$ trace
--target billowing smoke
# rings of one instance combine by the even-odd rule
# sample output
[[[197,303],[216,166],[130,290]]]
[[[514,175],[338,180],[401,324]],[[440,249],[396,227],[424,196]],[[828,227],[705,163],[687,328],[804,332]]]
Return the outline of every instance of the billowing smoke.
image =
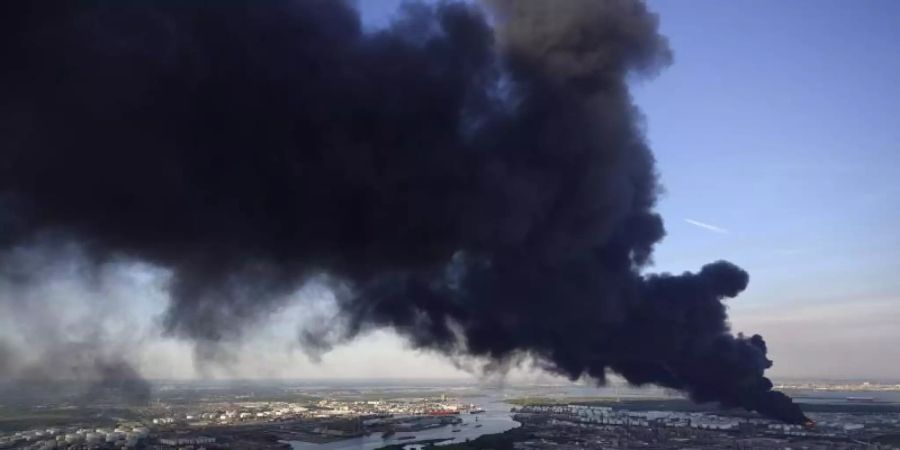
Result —
[[[366,34],[352,6],[336,0],[299,0],[67,2],[59,1],[4,2],[0,9],[7,25],[0,30],[3,67],[0,77],[0,191],[3,246],[21,245],[51,234],[76,240],[98,264],[115,257],[142,261],[171,271],[170,306],[164,318],[167,333],[195,340],[200,356],[215,357],[216,343],[229,342],[279,308],[290,294],[312,278],[332,280],[345,325],[338,340],[375,327],[392,327],[422,348],[502,362],[528,353],[551,371],[573,378],[590,376],[602,383],[609,370],[636,384],[651,383],[682,390],[695,399],[748,408],[788,422],[802,422],[802,412],[763,376],[770,363],[762,337],[732,335],[722,301],[744,290],[749,275],[729,262],[717,262],[683,275],[644,275],[655,244],[665,235],[660,217],[653,211],[658,187],[652,155],[643,139],[641,117],[628,92],[628,78],[652,75],[672,60],[666,40],[658,34],[657,18],[638,0],[489,0],[477,5],[467,3],[407,4],[389,28]],[[310,329],[303,340],[324,345],[334,341],[334,330]]]

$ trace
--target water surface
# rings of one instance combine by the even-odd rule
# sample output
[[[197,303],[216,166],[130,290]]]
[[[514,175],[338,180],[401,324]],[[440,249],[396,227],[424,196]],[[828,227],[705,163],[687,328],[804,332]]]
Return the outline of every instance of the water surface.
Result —
[[[449,444],[474,439],[482,435],[500,433],[519,426],[518,422],[514,421],[510,412],[511,405],[503,402],[502,399],[485,397],[481,405],[486,411],[481,414],[460,414],[463,422],[457,425],[450,425],[412,432],[398,432],[386,439],[382,438],[382,433],[378,432],[366,436],[322,444],[309,443],[300,441],[290,441],[294,450],[372,450],[388,445],[410,443],[423,440],[433,440],[440,439]],[[400,439],[400,438],[414,435],[415,439]],[[457,428],[460,432],[452,432]]]

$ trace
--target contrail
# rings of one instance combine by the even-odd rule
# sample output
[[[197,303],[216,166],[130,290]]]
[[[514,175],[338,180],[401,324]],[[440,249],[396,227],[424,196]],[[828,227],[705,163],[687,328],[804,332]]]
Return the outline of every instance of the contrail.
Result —
[[[684,221],[695,226],[717,233],[724,234],[729,234],[729,230],[714,225],[702,222],[687,218],[685,218]]]

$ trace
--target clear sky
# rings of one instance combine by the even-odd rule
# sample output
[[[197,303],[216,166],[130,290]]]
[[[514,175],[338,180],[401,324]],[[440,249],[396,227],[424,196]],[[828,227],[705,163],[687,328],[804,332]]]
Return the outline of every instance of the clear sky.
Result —
[[[660,14],[662,29],[675,52],[675,63],[654,80],[636,85],[636,100],[647,116],[647,131],[667,191],[659,206],[670,234],[657,251],[658,269],[677,271],[692,269],[710,259],[725,258],[745,267],[751,274],[751,288],[733,303],[732,316],[735,328],[767,335],[776,364],[774,373],[900,376],[900,240],[900,102],[900,3],[888,0],[849,2],[835,0],[757,1],[707,2],[652,1],[651,6]],[[713,225],[726,232],[702,228],[687,220]]]
[[[634,98],[645,114],[648,139],[654,151],[665,190],[658,207],[669,234],[657,250],[653,271],[697,270],[705,263],[727,258],[751,273],[750,288],[730,305],[734,330],[765,335],[775,364],[772,375],[900,379],[900,157],[900,2],[893,0],[691,0],[652,0],[649,6],[660,14],[661,27],[675,53],[674,64],[652,80],[634,80]],[[391,332],[379,332],[325,354],[319,364],[309,360],[293,341],[297,321],[309,320],[301,304],[281,312],[236,355],[236,365],[209,373],[224,377],[458,377],[467,375],[440,357],[410,350]],[[155,377],[196,376],[187,345],[171,339],[158,339],[155,320],[165,307],[164,275],[138,265],[110,271],[99,295],[93,288],[79,285],[78,276],[55,273],[30,306],[41,307],[41,301],[65,294],[73,305],[106,302],[104,308],[122,311],[109,333],[123,336],[122,345],[141,349],[136,358],[143,372]],[[358,0],[368,27],[384,25],[399,0]],[[71,307],[54,327],[72,331],[97,314],[96,309]]]

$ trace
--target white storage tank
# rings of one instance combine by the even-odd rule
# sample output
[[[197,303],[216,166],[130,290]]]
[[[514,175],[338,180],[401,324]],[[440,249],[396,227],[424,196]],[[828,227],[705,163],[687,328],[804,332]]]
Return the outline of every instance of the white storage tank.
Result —
[[[105,435],[103,435],[99,433],[94,432],[90,432],[85,434],[85,439],[86,443],[91,444],[98,443],[105,439]]]
[[[106,434],[106,441],[109,442],[114,442],[116,441],[125,439],[126,433],[122,432],[111,432]]]

